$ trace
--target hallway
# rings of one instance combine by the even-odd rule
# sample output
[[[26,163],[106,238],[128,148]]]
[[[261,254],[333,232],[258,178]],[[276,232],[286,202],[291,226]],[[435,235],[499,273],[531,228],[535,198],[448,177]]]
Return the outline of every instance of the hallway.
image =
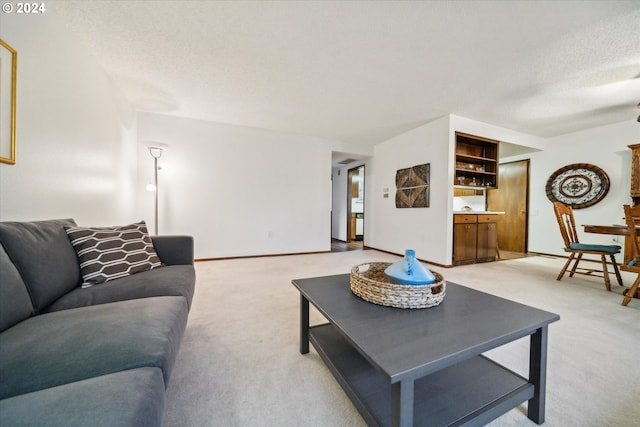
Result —
[[[343,252],[357,250],[364,250],[363,241],[358,241],[354,240],[350,242],[346,242],[336,239],[331,239],[331,252]]]

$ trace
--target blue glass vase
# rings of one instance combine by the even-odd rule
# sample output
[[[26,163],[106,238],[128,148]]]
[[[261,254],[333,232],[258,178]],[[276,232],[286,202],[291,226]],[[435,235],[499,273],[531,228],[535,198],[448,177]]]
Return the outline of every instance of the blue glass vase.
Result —
[[[416,258],[414,250],[408,249],[405,252],[405,258],[394,263],[385,269],[385,273],[390,283],[401,285],[421,285],[430,284],[435,282],[435,277],[432,272],[422,265]]]

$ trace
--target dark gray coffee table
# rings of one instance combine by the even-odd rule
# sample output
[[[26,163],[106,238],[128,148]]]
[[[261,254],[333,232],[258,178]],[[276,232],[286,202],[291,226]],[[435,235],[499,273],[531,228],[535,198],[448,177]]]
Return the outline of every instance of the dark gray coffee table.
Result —
[[[437,307],[415,310],[401,309],[379,306],[365,301],[351,293],[349,274],[294,280],[293,284],[300,290],[300,353],[307,354],[311,342],[365,420],[368,425],[395,426],[413,426],[483,425],[528,400],[528,417],[539,425],[544,422],[545,402],[547,336],[549,323],[559,320],[557,315],[448,282],[444,301]],[[524,378],[480,354],[526,336],[530,336],[529,378]],[[331,322],[309,327],[309,301]]]

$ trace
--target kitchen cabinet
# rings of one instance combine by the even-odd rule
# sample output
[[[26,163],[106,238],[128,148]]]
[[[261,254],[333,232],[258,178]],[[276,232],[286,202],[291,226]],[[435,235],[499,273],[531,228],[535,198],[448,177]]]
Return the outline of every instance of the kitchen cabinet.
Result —
[[[454,214],[454,221],[453,264],[458,265],[482,262],[496,261],[497,253],[497,214]]]
[[[477,219],[476,215],[468,215],[454,215],[454,234],[453,257],[454,264],[458,264],[471,263],[475,262],[477,249]]]
[[[497,254],[497,215],[488,215],[478,215],[477,242],[477,247],[476,262],[480,262],[495,261]]]

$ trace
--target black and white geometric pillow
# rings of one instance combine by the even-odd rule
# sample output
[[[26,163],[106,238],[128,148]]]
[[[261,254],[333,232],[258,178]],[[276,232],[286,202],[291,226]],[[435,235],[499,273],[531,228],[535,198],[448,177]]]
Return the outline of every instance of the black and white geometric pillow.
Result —
[[[162,266],[161,262],[149,237],[145,222],[141,221],[130,225],[110,227],[78,227],[66,226],[65,230],[77,254],[83,279],[82,288],[88,287],[133,274]]]

